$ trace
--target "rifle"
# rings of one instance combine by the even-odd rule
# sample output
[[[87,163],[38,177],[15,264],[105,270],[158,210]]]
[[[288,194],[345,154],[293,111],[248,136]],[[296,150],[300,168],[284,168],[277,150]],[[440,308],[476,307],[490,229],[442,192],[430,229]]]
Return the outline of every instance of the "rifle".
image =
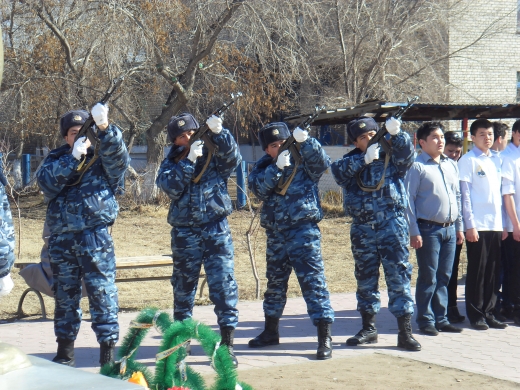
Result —
[[[85,142],[88,138],[94,148],[94,155],[86,165],[85,163],[88,156],[84,155],[77,168],[77,170],[80,174],[79,178],[72,184],[67,186],[74,186],[80,182],[85,172],[92,166],[99,156],[99,139],[94,128],[95,123],[91,113],[89,113],[89,116],[76,135],[74,141],[75,142],[82,137],[86,137]],[[104,96],[98,103],[106,104],[117,88],[121,85],[124,80],[124,76],[120,76],[112,81]]]
[[[298,167],[301,163],[302,159],[300,152],[300,145],[295,139],[292,134],[280,147],[278,151],[278,156],[283,152],[287,150],[289,151],[295,163],[293,171],[289,178],[284,182],[284,175],[280,178],[275,188],[275,192],[281,195],[285,195],[296,173]],[[315,112],[311,115],[310,115],[297,126],[303,130],[305,130],[310,127],[315,118],[324,110],[325,110],[325,106],[321,106],[315,105]]]
[[[89,116],[76,135],[74,141],[77,141],[80,137],[85,137],[89,139],[92,145],[94,145],[97,143],[98,139],[97,135],[92,126],[95,124],[91,114]],[[113,94],[118,87],[123,83],[124,77],[122,76],[112,81],[110,86],[103,97],[98,103],[106,104]],[[78,166],[78,170],[80,169]]]
[[[387,166],[392,152],[392,148],[390,144],[386,138],[386,134],[389,134],[384,123],[380,129],[375,136],[371,138],[367,145],[367,149],[372,145],[379,143],[381,147],[385,153],[385,162],[383,172],[381,179],[378,184],[374,186],[366,185],[361,181],[361,176],[365,170],[369,165],[365,165],[356,175],[357,185],[365,192],[372,192],[376,191],[380,189],[384,183],[384,179]],[[407,98],[407,106],[401,106],[392,116],[397,119],[401,118],[403,115],[419,98],[417,95],[412,98]]]
[[[199,140],[203,141],[204,145],[208,150],[208,156],[205,164],[199,175],[191,180],[195,183],[198,183],[208,166],[211,159],[214,154],[218,153],[218,146],[213,142],[210,129],[206,123],[205,123],[197,129],[190,138],[189,143],[190,147],[195,141]],[[232,100],[224,104],[211,113],[209,117],[214,115],[220,117],[227,111],[242,95],[241,91],[235,94],[231,94]],[[183,150],[174,160],[177,163],[189,155],[190,148],[188,147]]]
[[[376,134],[369,142],[367,145],[367,148],[376,143],[379,143],[382,148],[387,154],[391,154],[391,146],[385,137],[388,132],[386,128],[385,124],[383,124],[380,130]],[[413,105],[415,101],[420,97],[416,96],[410,99],[407,99],[407,106],[401,106],[398,111],[395,112],[392,116],[397,119],[401,118],[404,113]]]

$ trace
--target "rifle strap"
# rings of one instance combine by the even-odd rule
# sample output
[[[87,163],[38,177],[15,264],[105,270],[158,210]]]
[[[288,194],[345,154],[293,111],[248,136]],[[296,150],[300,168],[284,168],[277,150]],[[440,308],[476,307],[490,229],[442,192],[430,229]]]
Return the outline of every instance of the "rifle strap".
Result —
[[[197,184],[200,180],[202,176],[208,167],[211,160],[213,156],[213,153],[210,151],[208,151],[208,154],[206,162],[203,167],[201,171],[197,176],[198,177],[193,178],[192,181]]]
[[[294,153],[299,153],[300,145],[296,144],[294,148],[289,149],[295,163],[293,171],[287,180],[283,183],[283,173],[275,189],[275,192],[280,195],[285,196],[286,193],[295,176],[295,175],[300,164],[300,156],[295,156]]]
[[[74,186],[80,183],[86,171],[95,163],[99,156],[99,142],[97,142],[94,150],[94,154],[90,160],[86,165],[83,165],[85,160],[86,160],[86,155],[84,160],[79,164],[78,168],[78,172],[80,172],[80,176],[79,177],[74,183],[66,185],[67,186]]]
[[[356,174],[357,183],[361,190],[365,192],[373,192],[377,191],[383,186],[385,179],[386,170],[390,159],[390,155],[388,152],[385,156],[385,160],[383,173],[381,179],[378,184],[375,188],[369,188],[365,186],[364,185],[361,180],[361,173],[362,173],[364,169],[358,172],[357,176]]]

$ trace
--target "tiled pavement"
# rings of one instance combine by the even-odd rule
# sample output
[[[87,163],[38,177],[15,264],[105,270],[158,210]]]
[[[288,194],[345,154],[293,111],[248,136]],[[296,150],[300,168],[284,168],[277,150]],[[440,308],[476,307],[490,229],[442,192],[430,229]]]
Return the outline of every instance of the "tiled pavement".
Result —
[[[396,348],[397,322],[386,307],[387,295],[382,291],[382,309],[377,318],[379,343],[357,347],[345,347],[345,340],[359,330],[361,321],[356,308],[355,293],[332,294],[332,305],[336,312],[336,320],[333,326],[333,358],[352,357],[375,352],[394,355],[486,375],[520,383],[520,371],[517,366],[520,355],[520,327],[510,326],[504,330],[477,331],[470,328],[467,321],[460,325],[465,328],[461,334],[440,333],[436,338],[413,333],[422,345],[422,352],[408,352]],[[281,345],[260,349],[248,349],[247,341],[258,334],[263,327],[262,301],[239,302],[240,320],[235,336],[235,349],[239,362],[239,370],[300,363],[315,359],[316,339],[316,330],[308,318],[302,297],[288,300],[280,325]],[[55,353],[56,348],[52,321],[20,321],[0,325],[0,340],[16,346],[26,353],[51,360]],[[76,344],[76,357],[77,367],[92,372],[98,372],[98,345],[88,322],[83,322]],[[152,367],[161,336],[152,328],[142,343],[137,356],[140,361]],[[190,362],[200,373],[210,373],[211,369],[201,347],[194,343]],[[196,306],[193,317],[209,325],[217,324],[212,306]],[[136,313],[120,313],[121,335],[126,335],[129,322],[136,317]],[[459,296],[463,298],[463,286],[459,286]],[[460,301],[459,306],[462,313],[464,304]]]

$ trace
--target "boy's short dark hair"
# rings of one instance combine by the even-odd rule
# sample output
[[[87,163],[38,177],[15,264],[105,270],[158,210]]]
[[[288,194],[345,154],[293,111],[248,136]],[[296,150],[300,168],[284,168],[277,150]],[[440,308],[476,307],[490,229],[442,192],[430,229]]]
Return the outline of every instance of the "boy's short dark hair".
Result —
[[[520,132],[520,119],[516,120],[512,127],[512,132]]]
[[[485,129],[493,128],[493,124],[487,119],[485,119],[481,118],[483,119],[478,119],[473,122],[470,127],[470,134],[474,136],[476,135],[478,129],[482,128]]]
[[[431,132],[437,129],[440,129],[444,134],[444,128],[440,122],[425,122],[417,129],[416,134],[418,140],[422,140],[426,141],[427,137],[431,134]]]
[[[493,121],[494,140],[497,140],[499,136],[500,137],[505,138],[507,131],[510,127],[508,125],[504,123],[499,121],[495,121],[494,123]]]
[[[463,145],[463,140],[461,136],[458,132],[453,131],[449,131],[444,134],[445,140],[445,145],[454,145],[457,147],[462,147]]]

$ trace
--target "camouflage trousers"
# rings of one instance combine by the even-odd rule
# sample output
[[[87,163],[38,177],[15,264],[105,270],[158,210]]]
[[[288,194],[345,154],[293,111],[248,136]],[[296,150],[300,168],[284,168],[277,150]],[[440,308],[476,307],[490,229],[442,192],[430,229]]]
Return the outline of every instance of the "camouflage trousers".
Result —
[[[266,230],[267,240],[266,258],[267,262],[266,276],[268,281],[263,304],[264,311],[267,316],[281,318],[287,298],[288,281],[293,268],[297,277],[307,308],[307,312],[315,326],[322,318],[331,324],[334,320],[334,312],[331,306],[324,271],[324,265],[321,253],[321,234],[317,223],[304,223],[286,230],[277,231],[269,229]]]
[[[379,270],[382,262],[388,291],[389,299],[388,307],[391,313],[398,317],[414,313],[413,300],[410,290],[410,283],[412,271],[412,266],[409,261],[409,252],[408,248],[409,236],[408,224],[403,216],[397,215],[377,224],[362,224],[352,223],[351,228],[351,241],[352,251],[355,262],[355,275],[357,282],[357,299],[358,303],[357,310],[371,314],[376,314],[380,311]]]
[[[217,316],[219,326],[235,328],[238,322],[238,311],[236,307],[238,300],[238,289],[234,274],[234,249],[230,230],[227,219],[225,218],[219,221],[191,227],[173,227],[171,233],[171,242],[173,257],[173,274],[171,280],[174,292],[174,319],[180,321],[192,317],[195,297],[202,263],[206,274],[209,291],[209,297],[215,306],[214,311]]]
[[[81,324],[82,312],[80,308],[80,301],[82,294],[81,280],[82,276],[87,290],[93,330],[99,343],[111,340],[117,341],[119,336],[118,313],[118,299],[117,288],[115,284],[115,258],[113,240],[105,226],[99,229],[50,235],[48,249],[54,282],[53,288],[55,296],[54,328],[56,337],[71,340],[75,340]]]

